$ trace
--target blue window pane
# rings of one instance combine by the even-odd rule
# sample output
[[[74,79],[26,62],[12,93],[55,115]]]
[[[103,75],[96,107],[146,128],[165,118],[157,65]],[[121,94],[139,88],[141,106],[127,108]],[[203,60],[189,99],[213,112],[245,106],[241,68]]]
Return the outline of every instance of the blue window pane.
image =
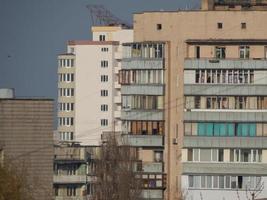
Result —
[[[214,123],[214,136],[220,136],[220,124],[218,123]]]
[[[206,133],[207,131],[206,135],[208,136],[212,136],[213,134],[213,123],[206,123]]]
[[[242,136],[242,124],[237,124],[237,136]]]
[[[249,124],[249,136],[256,136],[256,124]]]
[[[205,123],[198,123],[198,130],[197,131],[199,132],[197,132],[199,136],[205,136],[205,127],[206,127]]]
[[[228,124],[228,136],[234,136],[234,132],[235,132],[234,128],[234,124]]]
[[[241,131],[242,131],[241,135],[244,136],[248,136],[249,128],[249,124],[247,124],[243,123],[242,125],[241,123],[241,128],[242,126]]]
[[[220,136],[226,136],[227,135],[226,132],[226,124],[220,124]]]

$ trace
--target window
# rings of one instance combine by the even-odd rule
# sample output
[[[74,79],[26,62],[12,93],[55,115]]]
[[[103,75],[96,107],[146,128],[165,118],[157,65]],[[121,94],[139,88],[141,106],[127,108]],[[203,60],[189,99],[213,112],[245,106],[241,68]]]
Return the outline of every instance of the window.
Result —
[[[101,119],[100,122],[101,126],[108,126],[108,119]]]
[[[195,49],[195,57],[199,59],[200,57],[200,46],[196,46]]]
[[[264,49],[264,58],[267,59],[267,46],[265,46]]]
[[[75,110],[74,109],[74,103],[59,103],[59,110],[62,111],[67,111],[67,112]]]
[[[162,24],[157,24],[157,30],[161,30],[162,28]]]
[[[107,47],[103,47],[102,49],[101,47],[101,52],[108,52],[108,48]]]
[[[59,91],[59,95],[62,96],[66,97],[70,97],[74,96],[74,88],[60,88]]]
[[[101,75],[101,82],[108,82],[108,75]]]
[[[263,162],[261,161],[262,155],[262,150],[260,149],[231,149],[230,152],[230,162]]]
[[[225,47],[215,47],[215,57],[218,59],[225,59]]]
[[[108,105],[106,104],[102,104],[101,107],[101,111],[108,111]]]
[[[197,135],[200,136],[245,136],[256,136],[256,124],[254,123],[197,123]]]
[[[108,90],[101,90],[101,96],[105,97],[108,96]]]
[[[101,67],[104,68],[108,67],[108,61],[104,60],[102,60],[101,63]]]
[[[163,96],[154,96],[138,95],[134,95],[132,96],[122,96],[122,108],[125,109],[130,109],[128,108],[135,109],[149,109],[147,110],[163,109],[164,104],[164,100]]]
[[[223,149],[188,149],[188,161],[199,162],[223,162],[224,160],[224,153]]]
[[[74,118],[72,117],[59,117],[59,125],[62,126],[72,126],[74,123]]]
[[[198,189],[196,188],[216,189],[218,188],[223,189],[227,189],[227,190],[231,189],[235,192],[236,188],[243,189],[249,188],[251,189],[255,189],[260,186],[262,181],[260,176],[238,176],[220,175],[216,176],[206,175],[199,176],[195,175],[189,175],[188,178],[189,188],[193,188]]]
[[[217,29],[222,29],[223,27],[223,23],[219,22],[218,24],[217,22]]]
[[[202,83],[217,84],[241,84],[254,83],[254,70],[246,70],[242,69],[238,70],[223,70],[217,69],[219,70],[196,70],[195,81],[195,83],[199,83],[204,84]]]
[[[101,35],[103,34],[99,35],[99,41],[105,41],[106,37],[105,39],[105,35]]]
[[[122,84],[163,84],[164,82],[164,71],[162,70],[120,70],[119,75],[119,83]]]
[[[74,135],[73,132],[59,132],[60,134],[60,140],[65,141],[70,141],[74,139]]]
[[[163,162],[163,152],[161,151],[154,151],[154,161],[157,162]]]
[[[54,192],[55,196],[58,196],[59,194],[59,188],[56,184],[54,187]]]
[[[246,29],[246,23],[242,22],[241,25],[241,29]]]
[[[124,129],[124,131],[130,134],[139,135],[143,134],[144,135],[164,135],[164,122],[162,121],[125,121],[121,122],[123,123],[122,125]]]
[[[243,59],[248,59],[250,56],[250,47],[248,46],[240,46],[239,48],[240,54],[240,58]]]
[[[68,186],[67,189],[67,196],[76,196],[76,187],[72,186]]]

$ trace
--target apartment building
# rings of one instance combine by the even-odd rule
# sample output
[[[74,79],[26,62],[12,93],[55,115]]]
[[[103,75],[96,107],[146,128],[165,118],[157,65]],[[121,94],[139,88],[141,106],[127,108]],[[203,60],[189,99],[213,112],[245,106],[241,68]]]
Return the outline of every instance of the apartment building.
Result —
[[[55,146],[54,161],[54,188],[55,200],[66,200],[64,199],[73,200],[85,200],[92,199],[93,191],[93,185],[95,181],[94,170],[94,158],[97,154],[97,147],[89,146],[91,147],[81,146],[75,143],[62,143]]]
[[[96,26],[92,28],[93,40],[77,40],[69,41],[67,45],[67,52],[58,56],[58,131],[61,141],[77,141],[84,145],[99,145],[101,140],[101,135],[103,131],[121,131],[120,112],[121,108],[120,85],[118,82],[118,73],[121,67],[120,61],[122,56],[121,44],[124,42],[131,42],[133,38],[133,31],[122,26]]]
[[[145,133],[149,128],[148,120],[164,120],[164,151],[163,155],[164,165],[164,171],[167,175],[166,186],[164,193],[164,199],[178,199],[181,195],[186,199],[194,200],[199,199],[209,200],[220,199],[247,199],[246,194],[252,199],[252,194],[262,190],[257,198],[267,197],[267,190],[261,187],[266,181],[267,148],[266,144],[267,128],[266,98],[267,68],[266,56],[267,44],[267,29],[264,25],[267,14],[266,1],[223,1],[202,0],[202,10],[184,11],[159,11],[138,13],[134,15],[134,44],[156,43],[160,41],[165,44],[164,64],[164,92],[163,115],[150,113],[145,117],[133,108],[150,108],[147,95],[162,95],[162,93],[157,93],[152,89],[146,91],[130,85],[133,89],[122,90],[123,107],[129,110],[127,100],[131,100],[130,111],[122,111],[122,120],[133,125],[132,121],[144,120],[127,133],[134,132],[139,125],[139,133]],[[125,68],[137,67],[140,58],[143,71],[151,68],[146,64],[150,59],[142,57],[148,53],[144,50],[142,56],[125,64]],[[132,53],[139,52],[142,46],[134,45]],[[138,72],[129,72],[130,76],[137,76]],[[150,64],[154,67],[159,66],[155,63]],[[146,82],[144,88],[151,86]],[[129,81],[136,83],[135,78]],[[132,97],[123,97],[128,94]],[[138,120],[134,117],[138,116]]]
[[[141,161],[137,173],[142,180],[142,199],[164,199],[164,190],[166,186],[164,168],[163,158],[165,127],[164,109],[165,95],[165,66],[166,64],[165,49],[168,45],[164,42],[157,41],[153,42],[145,42],[123,43],[123,51],[122,68],[119,74],[119,82],[121,86],[122,109],[121,113],[122,127],[122,138],[125,144],[127,144],[137,148],[139,155],[138,159]]]
[[[53,200],[53,99],[37,98],[15,98],[14,90],[10,89],[0,89],[0,162],[3,161],[8,163],[19,171],[23,171],[22,176],[26,176],[26,181],[24,182],[31,191],[31,195],[34,199],[45,200]]]

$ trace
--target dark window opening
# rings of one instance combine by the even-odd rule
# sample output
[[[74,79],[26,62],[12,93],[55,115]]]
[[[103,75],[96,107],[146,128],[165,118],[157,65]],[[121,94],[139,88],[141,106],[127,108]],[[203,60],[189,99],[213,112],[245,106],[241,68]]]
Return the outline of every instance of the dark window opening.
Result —
[[[217,27],[218,29],[222,29],[223,27],[223,23],[217,23]]]
[[[161,30],[162,28],[162,24],[157,24],[157,30]]]
[[[241,23],[241,29],[246,29],[246,23]]]
[[[196,58],[200,58],[200,46],[196,46]]]

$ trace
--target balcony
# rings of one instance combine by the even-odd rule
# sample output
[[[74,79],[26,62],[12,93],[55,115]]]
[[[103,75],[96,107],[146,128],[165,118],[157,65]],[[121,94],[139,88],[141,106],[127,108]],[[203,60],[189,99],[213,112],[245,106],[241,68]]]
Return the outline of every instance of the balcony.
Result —
[[[265,59],[218,59],[212,58],[208,59],[198,59],[192,58],[194,59],[185,59],[184,68],[185,70],[189,70],[189,69],[193,70],[198,69],[248,69],[263,70],[267,70],[267,60]]]
[[[87,156],[88,156],[85,150],[86,149],[81,148],[67,147],[66,148],[56,147],[55,150],[55,162],[85,162],[87,160]]]
[[[245,96],[256,96],[267,95],[266,85],[265,84],[259,85],[252,85],[244,84],[240,85],[234,84],[185,84],[184,87],[184,95],[192,96],[197,95],[203,95],[201,96],[210,95],[214,95],[214,94],[218,95]]]
[[[201,162],[186,162],[182,164],[182,173],[185,174],[228,174],[226,175],[234,174],[255,175],[259,176],[262,175],[266,175],[267,173],[267,164],[265,163],[243,163],[245,162],[239,163],[229,162],[225,163],[225,162],[216,163],[206,162],[207,163]]]
[[[86,175],[54,175],[53,180],[54,183],[59,184],[76,184],[74,183],[78,184],[81,184],[86,183]]]
[[[184,136],[183,143],[183,147],[186,148],[256,148],[263,149],[267,148],[267,137],[215,137],[191,136]]]
[[[184,121],[215,121],[220,122],[218,121],[229,122],[237,121],[240,122],[249,122],[247,121],[254,122],[267,122],[267,110],[216,110],[200,110],[194,109],[189,112],[185,112],[184,115]]]
[[[162,110],[122,110],[121,113],[121,119],[126,120],[154,120],[159,121],[164,120],[164,111]]]
[[[162,58],[147,58],[149,59],[143,58],[124,58],[122,61],[122,69],[163,69],[164,67],[164,59]]]
[[[67,196],[57,196],[56,195],[55,200],[87,200],[89,199],[85,196],[75,196],[71,197]]]
[[[122,88],[121,93],[125,95],[129,95],[133,94],[140,95],[164,95],[164,85],[123,85]]]
[[[123,143],[126,144],[136,147],[163,147],[164,145],[163,136],[159,135],[133,135],[123,134],[122,137]],[[149,164],[147,167],[149,168]],[[150,167],[152,167],[151,165]]]
[[[144,172],[149,172],[158,173],[162,173],[163,171],[163,163],[161,162],[142,162],[143,173]]]

